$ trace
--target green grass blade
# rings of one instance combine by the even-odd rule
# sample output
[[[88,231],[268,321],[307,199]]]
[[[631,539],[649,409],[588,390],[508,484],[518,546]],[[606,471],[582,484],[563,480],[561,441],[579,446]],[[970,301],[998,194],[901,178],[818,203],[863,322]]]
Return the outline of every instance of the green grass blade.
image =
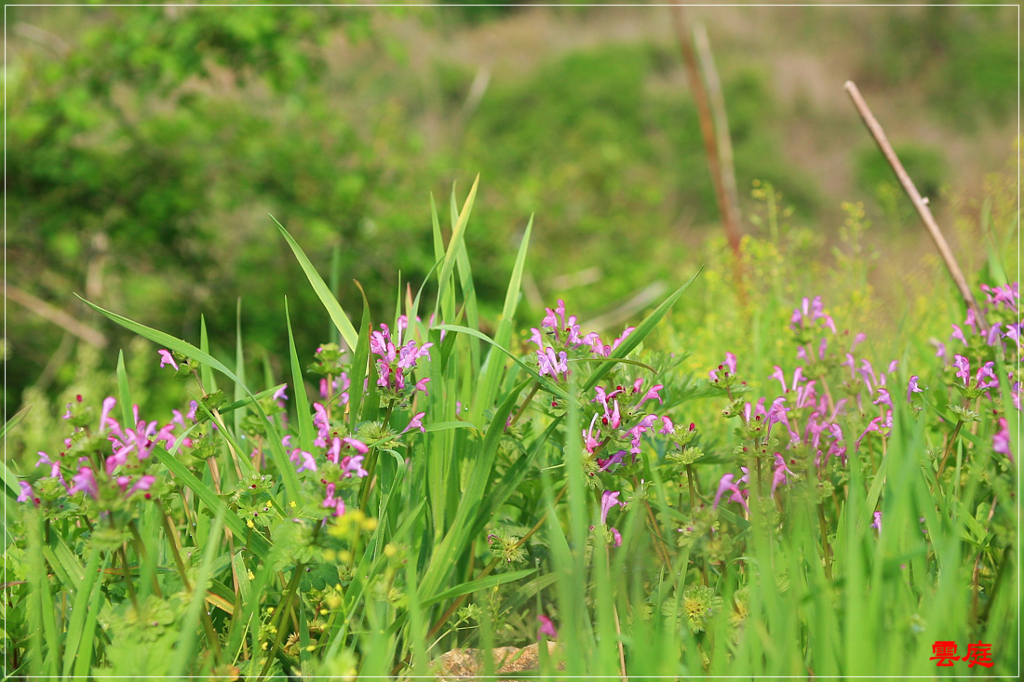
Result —
[[[91,634],[88,638],[88,644],[83,642],[82,638],[90,604],[93,599],[92,593],[98,575],[101,556],[101,551],[93,546],[82,580],[78,586],[68,627],[65,643],[65,655],[63,669],[63,676],[67,677],[72,674],[75,657],[81,655],[84,647],[91,648]],[[67,655],[72,653],[76,655]]]
[[[172,666],[171,677],[183,677],[193,660],[192,651],[195,645],[196,633],[200,623],[201,611],[205,606],[205,598],[207,587],[213,575],[213,564],[219,550],[224,519],[224,511],[219,511],[212,524],[209,538],[203,552],[202,562],[200,566],[198,576],[193,587],[193,592],[190,604],[182,625],[181,631],[175,651],[175,662]]]
[[[335,244],[332,248],[329,278],[330,291],[336,299],[339,298],[341,277],[341,256],[342,254],[340,245]],[[328,330],[330,343],[339,344],[341,339],[338,329],[335,325],[330,325]]]
[[[203,387],[207,393],[214,393],[217,389],[217,383],[211,366],[203,363],[200,367],[200,377],[203,383]],[[208,355],[210,354],[208,334],[204,316],[200,316],[200,350]]]
[[[465,230],[474,204],[479,182],[479,174],[475,180],[460,214],[447,249],[440,275],[439,284],[438,301],[435,308],[436,313],[451,284],[452,276],[456,261],[456,255],[459,249],[463,247]]]
[[[244,386],[245,382],[245,368],[243,350],[241,318],[241,298],[238,298],[236,306],[236,353],[235,374],[237,378],[234,387],[234,399],[237,403],[244,397],[246,390]],[[241,438],[241,427],[245,414],[245,409],[238,409],[233,416],[235,438]]]
[[[286,296],[285,301],[286,324],[288,329],[289,347],[289,353],[292,378],[293,396],[298,426],[300,446],[302,450],[309,452],[313,451],[314,429],[302,369],[297,355],[290,317],[289,305]]]
[[[563,389],[555,384],[545,377],[541,376],[532,368],[527,365],[509,350],[501,346],[481,332],[464,326],[446,324],[434,327],[434,329],[451,331],[469,335],[484,341],[504,353],[509,357],[547,390],[551,393],[565,400],[569,400],[569,394]]]
[[[360,284],[356,282],[362,296],[363,302],[362,318],[360,322],[360,330],[359,341],[354,349],[352,365],[352,374],[349,395],[350,426],[354,428],[359,418],[363,400],[363,393],[362,386],[367,377],[367,364],[369,360],[369,343],[371,318],[369,302]]]
[[[358,342],[357,332],[348,317],[327,285],[320,276],[299,245],[283,226],[272,215],[271,217],[277,226],[295,255],[307,277],[345,342],[350,349],[354,349]]]
[[[624,358],[633,350],[648,336],[676,302],[695,280],[703,269],[703,265],[691,278],[674,292],[636,327],[610,354],[610,358]],[[607,372],[611,369],[612,365],[604,365],[595,371],[584,386],[583,390],[588,391],[596,385]]]
[[[420,586],[421,596],[427,599],[436,592],[462,552],[469,539],[474,517],[480,512],[487,483],[489,479],[497,448],[505,429],[505,424],[521,393],[530,382],[525,380],[510,391],[496,411],[482,443],[466,488],[463,492],[452,526],[432,556]]]
[[[134,419],[134,412],[132,406],[132,401],[123,358],[123,352],[119,350],[116,371],[119,393],[119,400],[122,416],[122,423],[126,425],[136,426]]]
[[[494,340],[499,346],[511,347],[513,330],[520,293],[524,268],[532,231],[533,216],[531,215],[520,244],[515,263],[506,293],[501,317],[495,333]],[[475,398],[470,415],[471,422],[480,423],[485,410],[490,408],[498,391],[504,365],[503,358],[492,348],[484,365],[482,379],[475,394]]]
[[[218,515],[223,517],[223,522],[232,532],[236,537],[248,540],[253,553],[257,556],[266,556],[270,548],[268,541],[261,534],[254,532],[250,533],[242,519],[229,510],[224,502],[213,490],[206,486],[190,471],[163,448],[158,446],[152,450],[152,454],[177,478],[196,493],[200,500]]]
[[[493,587],[518,580],[535,573],[537,569],[526,569],[517,571],[488,576],[484,578],[464,583],[444,591],[430,598],[423,601],[421,605],[425,607],[450,599],[474,592],[489,589]]]
[[[14,500],[20,493],[17,476],[9,470],[5,462],[0,462],[0,475],[2,475],[7,495]],[[4,440],[9,432],[22,420],[31,408],[31,406],[26,406],[18,412],[0,428],[0,441]]]

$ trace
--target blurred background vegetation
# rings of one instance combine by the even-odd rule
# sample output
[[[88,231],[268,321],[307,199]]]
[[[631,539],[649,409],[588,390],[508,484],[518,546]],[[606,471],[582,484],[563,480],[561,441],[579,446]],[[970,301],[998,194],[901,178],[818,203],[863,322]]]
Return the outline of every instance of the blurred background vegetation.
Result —
[[[72,293],[195,343],[204,314],[214,350],[233,348],[239,296],[247,348],[284,349],[284,297],[288,297],[300,354],[307,356],[329,335],[326,316],[267,214],[285,224],[325,275],[335,270],[339,297],[347,310],[361,309],[353,278],[361,281],[376,311],[392,311],[400,281],[417,287],[433,264],[429,192],[445,215],[453,182],[463,191],[480,172],[481,191],[467,238],[483,312],[496,316],[520,236],[531,213],[537,213],[521,316],[532,321],[558,296],[599,324],[621,324],[652,284],[674,282],[723,250],[719,217],[694,108],[668,8],[529,7],[361,8],[93,7],[8,7],[7,14],[7,307],[5,403],[9,412],[21,406],[28,388],[57,396],[88,365],[111,366],[130,337],[85,310]],[[855,247],[874,259],[869,282],[881,299],[918,294],[933,282],[913,275],[928,270],[932,247],[841,88],[846,79],[855,79],[921,189],[967,259],[979,247],[971,236],[987,194],[1014,192],[991,179],[1015,157],[1016,15],[1011,7],[693,7],[689,18],[706,26],[724,87],[746,234],[762,231],[766,185],[781,194],[793,253],[813,264],[850,256],[832,248],[850,226],[842,201],[864,201],[865,221],[875,225]],[[79,323],[103,334],[83,342]],[[156,360],[150,349],[137,368]]]

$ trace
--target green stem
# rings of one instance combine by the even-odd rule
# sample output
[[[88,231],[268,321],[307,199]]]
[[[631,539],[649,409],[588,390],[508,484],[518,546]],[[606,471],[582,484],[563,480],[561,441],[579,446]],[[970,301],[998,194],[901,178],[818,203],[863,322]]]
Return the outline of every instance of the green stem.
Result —
[[[281,603],[279,611],[277,615],[277,632],[274,644],[272,648],[257,680],[262,680],[266,675],[279,649],[284,636],[285,627],[284,629],[286,615],[291,606],[291,602],[297,590],[301,574],[304,568],[304,564],[300,563],[296,567],[289,583],[285,597]]]
[[[958,436],[964,423],[963,420],[959,420],[948,442],[936,476],[936,484],[938,484],[945,467],[947,461],[952,451],[954,443]]]

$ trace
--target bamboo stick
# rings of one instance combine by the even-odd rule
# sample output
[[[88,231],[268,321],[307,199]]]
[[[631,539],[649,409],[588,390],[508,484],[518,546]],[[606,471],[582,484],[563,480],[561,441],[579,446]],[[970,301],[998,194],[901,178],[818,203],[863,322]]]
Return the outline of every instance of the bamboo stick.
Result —
[[[886,159],[893,169],[900,183],[915,207],[940,253],[950,274],[957,286],[965,302],[974,312],[983,330],[988,329],[988,324],[983,312],[977,303],[952,251],[944,237],[931,212],[926,199],[922,198],[916,187],[896,155],[882,128],[870,110],[855,84],[850,80],[843,85]]]

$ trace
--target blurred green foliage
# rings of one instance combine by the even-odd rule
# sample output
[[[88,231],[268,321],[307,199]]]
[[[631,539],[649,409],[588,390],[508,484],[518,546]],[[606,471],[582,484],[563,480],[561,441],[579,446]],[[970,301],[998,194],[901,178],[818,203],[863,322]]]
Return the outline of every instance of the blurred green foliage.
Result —
[[[282,348],[284,297],[288,296],[300,354],[327,339],[327,320],[289,255],[282,250],[268,212],[289,228],[326,278],[336,249],[340,301],[350,311],[363,305],[352,279],[361,281],[375,310],[392,309],[399,280],[416,288],[435,261],[425,191],[432,190],[444,217],[453,181],[464,191],[478,172],[484,177],[474,228],[466,236],[484,319],[496,317],[518,239],[531,212],[538,215],[521,315],[535,315],[531,288],[546,300],[561,295],[588,316],[608,311],[655,280],[673,280],[690,266],[705,227],[713,227],[718,217],[697,121],[674,42],[607,42],[562,52],[515,77],[494,78],[478,100],[469,95],[481,73],[450,57],[433,56],[424,62],[409,31],[393,31],[395,21],[414,22],[429,35],[455,36],[490,21],[516,20],[527,9],[490,7],[427,11],[344,8],[109,7],[11,8],[12,48],[8,69],[8,281],[104,330],[115,348],[127,346],[127,337],[77,306],[72,291],[145,323],[196,341],[201,313],[206,317],[214,352],[234,347],[235,299],[243,296],[243,331],[250,348]],[[875,59],[863,68],[898,83],[924,77],[931,97],[979,97],[995,114],[1013,95],[1003,73],[1011,31],[993,14],[892,12]],[[769,65],[748,60],[721,70],[741,197],[759,179],[783,192],[799,224],[813,224],[827,210],[820,181],[787,159],[782,129],[792,113],[780,105]],[[12,410],[42,374],[52,394],[74,380],[74,356],[64,331],[17,306],[9,306],[7,403]],[[870,195],[888,171],[864,155],[853,171]],[[942,182],[941,163],[923,154],[919,180]],[[901,196],[876,196],[888,214],[899,215]],[[563,10],[582,21],[593,9]],[[104,367],[117,354],[103,351]]]

